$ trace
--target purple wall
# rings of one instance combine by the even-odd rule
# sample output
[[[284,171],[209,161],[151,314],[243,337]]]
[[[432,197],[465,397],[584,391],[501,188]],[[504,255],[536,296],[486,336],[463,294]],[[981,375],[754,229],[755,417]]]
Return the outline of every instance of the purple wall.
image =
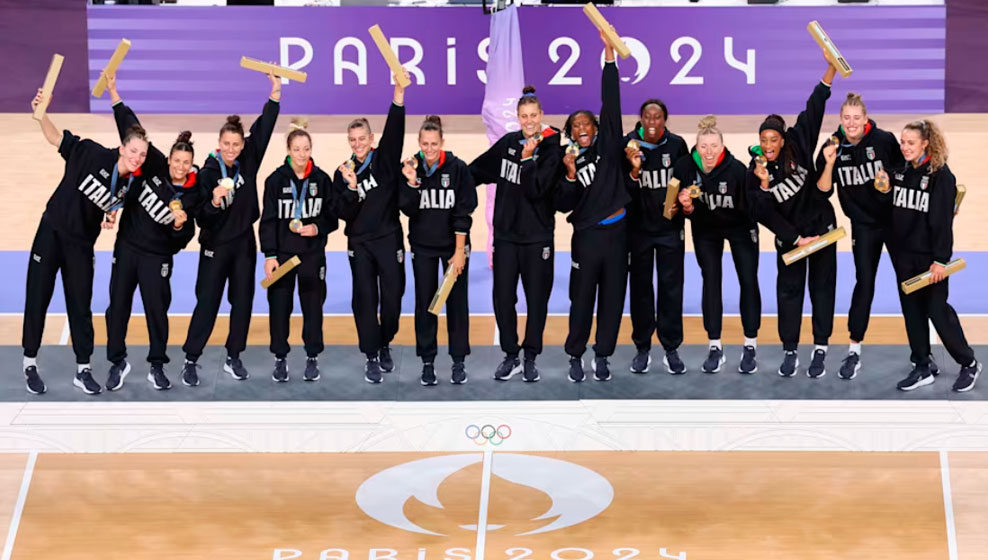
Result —
[[[30,112],[29,104],[37,89],[42,86],[52,55],[57,52],[65,57],[50,110],[54,112],[87,112],[89,108],[87,87],[87,69],[86,0],[0,0],[0,52],[3,56],[4,71],[0,86],[0,112]]]
[[[947,53],[946,76],[946,111],[951,112],[988,112],[988,32],[988,0],[947,0]]]

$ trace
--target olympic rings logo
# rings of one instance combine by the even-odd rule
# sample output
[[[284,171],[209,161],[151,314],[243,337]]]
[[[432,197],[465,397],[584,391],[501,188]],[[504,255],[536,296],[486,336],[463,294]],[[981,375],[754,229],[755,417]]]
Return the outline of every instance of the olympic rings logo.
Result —
[[[512,435],[512,430],[510,426],[503,424],[496,427],[490,424],[486,424],[482,426],[483,427],[472,424],[466,427],[465,432],[466,437],[480,447],[489,443],[495,446],[499,446]]]

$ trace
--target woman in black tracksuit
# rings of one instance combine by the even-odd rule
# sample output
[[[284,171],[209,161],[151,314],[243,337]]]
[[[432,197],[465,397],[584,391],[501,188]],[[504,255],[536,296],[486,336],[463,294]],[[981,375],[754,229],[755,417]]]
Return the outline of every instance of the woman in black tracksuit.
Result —
[[[628,204],[630,309],[633,328],[632,339],[638,351],[629,369],[635,373],[646,373],[651,362],[650,351],[652,334],[656,334],[665,352],[664,362],[668,371],[677,374],[685,373],[685,366],[677,353],[683,339],[683,320],[682,315],[684,271],[684,220],[677,208],[672,220],[665,219],[663,213],[667,185],[676,162],[688,153],[685,141],[665,128],[668,114],[665,104],[656,98],[644,101],[640,111],[640,120],[625,138],[625,180],[632,201]],[[653,285],[653,275],[657,276],[658,290]]]
[[[46,114],[40,122],[42,132],[48,142],[56,148],[66,163],[63,177],[48,201],[32,245],[28,266],[22,340],[24,355],[23,365],[27,390],[33,394],[43,394],[47,389],[38,372],[37,362],[47,311],[54,289],[56,277],[61,271],[68,320],[77,367],[73,384],[88,394],[99,394],[103,388],[93,379],[90,361],[94,342],[91,306],[94,268],[94,246],[107,216],[120,207],[147,155],[148,145],[145,132],[141,127],[131,127],[123,137],[120,148],[111,149],[73,135],[67,130],[59,132]],[[43,92],[39,89],[32,103],[32,111],[44,100]]]
[[[721,338],[723,308],[722,299],[722,257],[725,242],[729,242],[739,282],[741,320],[745,339],[738,369],[739,373],[750,374],[757,372],[756,349],[761,317],[761,299],[758,281],[758,263],[759,257],[758,226],[754,219],[754,210],[745,177],[747,169],[724,146],[723,135],[716,125],[716,117],[709,116],[699,121],[696,145],[691,154],[677,161],[674,174],[683,187],[695,185],[700,188],[700,196],[694,200],[686,188],[681,189],[679,199],[684,214],[691,220],[694,249],[703,278],[701,306],[704,326],[709,338],[709,353],[701,368],[704,373],[717,373],[725,362]]]
[[[172,385],[164,371],[164,364],[169,362],[166,352],[169,329],[168,312],[171,301],[170,279],[173,273],[173,256],[186,247],[194,235],[194,224],[187,218],[198,207],[197,170],[193,164],[194,152],[191,142],[191,132],[182,132],[166,156],[151,143],[148,147],[148,155],[140,174],[127,196],[115,243],[110,284],[110,302],[106,312],[107,336],[107,357],[111,364],[105,387],[111,391],[120,389],[132,367],[127,361],[126,336],[133,303],[134,292],[139,286],[147,323],[150,346],[147,360],[151,365],[146,379],[157,390],[168,390]],[[119,135],[123,138],[131,127],[140,124],[132,109],[123,103],[116,88],[114,76],[108,76],[107,81]]]
[[[849,92],[841,107],[840,118],[841,124],[834,133],[839,142],[830,176],[844,213],[851,221],[852,249],[856,279],[848,315],[848,328],[850,336],[849,351],[838,372],[840,379],[854,379],[861,366],[861,344],[868,326],[875,289],[875,281],[883,245],[889,246],[888,231],[891,213],[891,191],[888,187],[887,171],[901,168],[904,162],[898,143],[894,135],[877,127],[876,123],[868,118],[864,103],[859,95]],[[886,185],[883,192],[875,188],[876,175],[884,171]],[[816,164],[817,170],[822,170],[828,165],[821,148]]]
[[[315,165],[311,157],[312,141],[303,119],[293,119],[286,141],[288,153],[284,164],[275,170],[265,181],[259,231],[261,249],[265,256],[265,275],[269,280],[281,264],[295,256],[299,257],[301,263],[268,288],[270,343],[270,351],[276,356],[272,379],[277,382],[287,382],[289,378],[286,357],[290,350],[288,342],[290,319],[293,309],[296,279],[303,318],[302,337],[307,358],[303,378],[306,382],[319,380],[318,357],[324,348],[323,333],[323,305],[327,295],[325,247],[328,235],[338,227],[338,221],[331,209],[331,180],[327,173]]]
[[[825,192],[817,187],[813,156],[835,73],[834,67],[829,64],[821,82],[817,84],[793,127],[787,129],[784,120],[776,114],[766,118],[759,130],[760,145],[751,149],[752,159],[747,175],[749,191],[754,193],[756,213],[759,220],[776,235],[777,267],[778,330],[785,354],[777,373],[784,377],[793,377],[798,366],[797,349],[801,324],[804,295],[808,283],[813,310],[812,319],[815,348],[807,374],[811,378],[822,377],[826,372],[824,363],[829,338],[832,332],[836,283],[836,243],[788,266],[782,261],[782,254],[816,240],[819,236],[836,227],[836,216],[828,198],[831,193],[829,186]],[[768,164],[758,164],[759,156],[764,157]]]
[[[908,391],[933,383],[936,374],[929,366],[930,345],[929,338],[929,322],[933,323],[944,347],[961,368],[952,390],[962,392],[972,390],[982,369],[966,339],[956,313],[948,302],[948,280],[944,275],[944,267],[951,259],[953,247],[953,223],[956,180],[946,163],[948,153],[944,136],[932,121],[924,119],[906,125],[901,138],[901,151],[906,162],[902,167],[892,170],[892,204],[889,248],[898,283],[927,271],[931,273],[931,285],[907,295],[899,289],[899,294],[914,366],[910,374],[897,385],[898,389]]]
[[[624,183],[623,162],[625,158],[621,121],[619,79],[613,48],[605,41],[605,62],[602,74],[602,105],[599,128],[590,111],[578,111],[570,115],[564,128],[579,148],[579,153],[568,153],[563,160],[565,172],[560,181],[556,198],[558,211],[571,211],[568,219],[573,225],[570,289],[571,308],[565,349],[570,358],[569,379],[575,383],[585,380],[582,357],[591,331],[595,301],[597,306],[595,357],[592,366],[597,381],[605,381],[611,378],[608,361],[614,350],[620,326],[627,280],[627,237],[625,205],[631,201]]]
[[[523,381],[534,382],[540,378],[535,362],[543,347],[543,337],[554,274],[554,210],[552,198],[561,153],[559,130],[542,124],[543,110],[532,86],[526,86],[516,106],[520,130],[505,134],[483,154],[476,158],[469,167],[477,185],[496,183],[495,201],[493,213],[493,303],[501,350],[506,354],[494,373],[494,379],[503,381],[523,372]],[[527,314],[524,339],[519,346],[517,322],[517,288],[520,279],[525,294]],[[519,358],[520,350],[524,350],[524,363]]]
[[[379,384],[383,379],[382,372],[390,372],[395,368],[389,345],[398,331],[402,298],[405,289],[404,246],[403,232],[399,221],[398,198],[401,158],[405,126],[404,89],[396,82],[392,103],[389,109],[383,133],[377,150],[372,149],[374,137],[367,119],[359,118],[348,124],[347,135],[353,156],[336,170],[333,181],[333,194],[336,215],[344,220],[352,279],[352,304],[360,351],[366,355],[365,381]]]
[[[423,361],[421,384],[428,386],[437,384],[434,363],[437,352],[437,338],[438,318],[427,310],[439,285],[438,270],[445,272],[451,267],[457,278],[445,304],[450,354],[453,360],[451,383],[461,384],[467,381],[464,359],[469,352],[468,269],[470,250],[469,237],[472,220],[471,215],[477,205],[476,187],[466,164],[450,152],[443,150],[442,126],[439,116],[427,116],[419,131],[419,153],[404,162],[402,169],[405,180],[400,190],[400,208],[409,218],[409,238],[415,285],[415,313],[416,353]]]
[[[228,283],[227,297],[231,305],[229,334],[226,341],[227,356],[223,369],[238,381],[250,377],[239,356],[246,346],[254,296],[257,249],[253,225],[260,217],[257,188],[257,174],[279,114],[281,90],[280,78],[267,74],[271,84],[270,97],[246,138],[239,116],[230,116],[220,130],[218,151],[209,154],[198,176],[198,186],[202,200],[195,218],[199,226],[200,253],[196,290],[197,301],[183,349],[186,355],[182,381],[188,386],[198,386],[197,361],[214,327],[224,288]]]

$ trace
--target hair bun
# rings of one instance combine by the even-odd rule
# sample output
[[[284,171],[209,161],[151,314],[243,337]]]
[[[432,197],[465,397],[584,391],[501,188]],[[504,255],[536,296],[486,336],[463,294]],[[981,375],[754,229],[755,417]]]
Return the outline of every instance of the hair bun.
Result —
[[[712,128],[717,126],[717,120],[716,116],[712,115],[707,115],[699,121],[697,126],[699,130],[703,130]]]
[[[442,125],[441,118],[437,115],[427,115],[424,120],[427,122],[433,123],[441,127]]]
[[[192,144],[192,140],[191,139],[192,135],[191,131],[186,130],[180,132],[177,138],[175,144],[179,143]]]
[[[238,127],[242,126],[241,123],[241,117],[238,115],[229,115],[226,119],[226,123]]]
[[[784,118],[777,114],[771,114],[766,117],[765,121],[777,121],[782,127],[784,129],[786,128],[786,124]]]
[[[527,85],[523,87],[522,94],[525,95],[535,95],[536,91],[536,88],[532,85]]]

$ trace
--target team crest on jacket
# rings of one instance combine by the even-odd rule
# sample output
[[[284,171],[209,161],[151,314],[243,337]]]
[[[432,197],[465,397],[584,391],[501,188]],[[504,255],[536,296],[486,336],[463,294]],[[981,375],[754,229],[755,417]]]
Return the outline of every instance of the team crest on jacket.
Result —
[[[671,155],[666,153],[665,152],[662,156],[662,163],[663,167],[670,167],[672,162],[671,161]]]
[[[866,154],[869,160],[874,160],[876,156],[874,148],[875,147],[869,146],[867,147],[866,148]]]
[[[718,190],[720,194],[726,194],[728,186],[726,181],[721,181],[718,186]]]
[[[926,190],[928,186],[929,180],[929,176],[923,176],[920,183],[920,187],[922,190]]]
[[[440,179],[440,183],[442,188],[449,188],[451,181],[449,174],[443,173]]]
[[[316,183],[312,182],[309,185],[309,194],[311,197],[315,197],[318,193],[318,189]]]
[[[161,272],[161,277],[166,278],[168,277],[169,269],[169,263],[163,263],[162,262],[160,274]]]
[[[545,246],[547,247],[543,247],[542,254],[542,259],[544,260],[548,260],[550,255],[550,246]]]

